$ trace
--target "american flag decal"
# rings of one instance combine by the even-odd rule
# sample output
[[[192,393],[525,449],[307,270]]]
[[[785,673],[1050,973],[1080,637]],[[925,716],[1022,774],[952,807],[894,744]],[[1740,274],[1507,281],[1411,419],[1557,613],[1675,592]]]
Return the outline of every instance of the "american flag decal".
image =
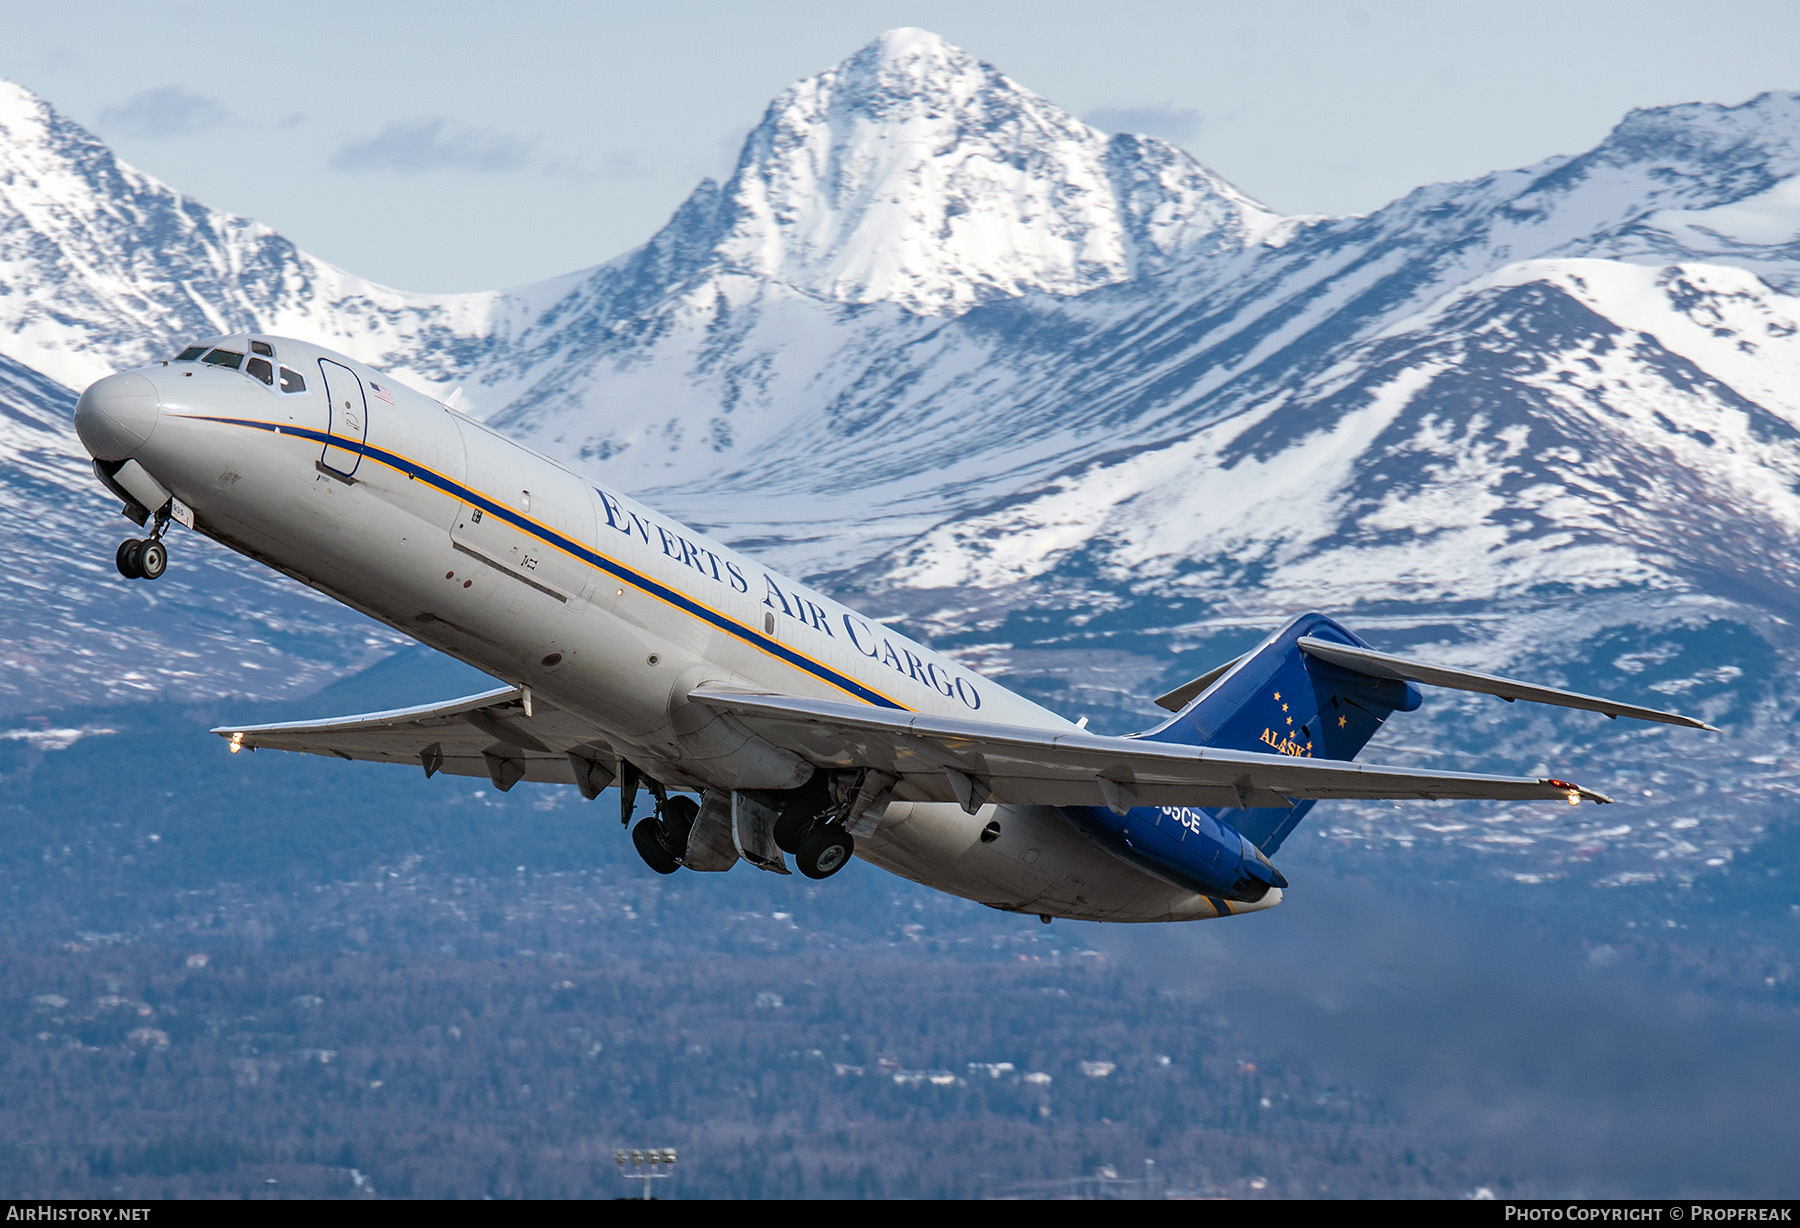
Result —
[[[376,397],[390,405],[394,404],[392,394],[379,384],[371,381],[370,387]]]

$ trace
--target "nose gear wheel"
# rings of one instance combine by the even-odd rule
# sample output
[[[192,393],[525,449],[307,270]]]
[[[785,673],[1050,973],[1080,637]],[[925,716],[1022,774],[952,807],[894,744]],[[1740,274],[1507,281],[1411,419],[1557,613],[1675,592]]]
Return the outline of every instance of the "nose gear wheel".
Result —
[[[151,580],[159,578],[167,568],[168,554],[166,546],[157,538],[143,540],[137,551],[137,569],[143,578]]]
[[[116,568],[121,576],[128,579],[139,579],[144,577],[138,565],[138,553],[143,543],[139,539],[131,538],[122,542],[117,549],[115,556]]]

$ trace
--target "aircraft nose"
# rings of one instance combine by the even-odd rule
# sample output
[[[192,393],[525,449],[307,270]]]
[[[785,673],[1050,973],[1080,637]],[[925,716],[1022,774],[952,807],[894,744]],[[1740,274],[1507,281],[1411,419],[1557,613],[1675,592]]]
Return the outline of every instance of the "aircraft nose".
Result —
[[[126,372],[105,377],[88,387],[77,403],[74,420],[78,435],[84,446],[96,460],[121,461],[129,458],[146,442],[157,423],[160,412],[159,395],[153,383],[142,374]]]

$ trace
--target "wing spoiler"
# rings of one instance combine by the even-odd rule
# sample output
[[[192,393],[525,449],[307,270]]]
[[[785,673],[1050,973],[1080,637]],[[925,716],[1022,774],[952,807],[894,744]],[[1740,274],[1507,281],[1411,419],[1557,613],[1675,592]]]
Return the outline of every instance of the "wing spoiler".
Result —
[[[1327,663],[1371,677],[1423,683],[1436,686],[1494,695],[1510,702],[1518,700],[1599,712],[1613,719],[1621,716],[1716,732],[1716,727],[1688,716],[1496,676],[1421,663],[1393,655],[1304,636],[1296,643],[1303,652]]]

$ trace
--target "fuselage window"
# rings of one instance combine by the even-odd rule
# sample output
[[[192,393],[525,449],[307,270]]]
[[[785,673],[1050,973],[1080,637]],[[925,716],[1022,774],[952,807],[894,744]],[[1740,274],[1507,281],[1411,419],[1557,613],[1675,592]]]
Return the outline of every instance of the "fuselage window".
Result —
[[[266,385],[272,385],[274,381],[273,370],[270,363],[267,359],[259,357],[252,357],[247,361],[245,369],[248,373],[262,382]]]
[[[273,357],[275,352],[273,347],[270,343],[253,339],[250,343],[250,347],[253,353],[270,357]]]
[[[206,355],[203,361],[209,364],[225,367],[235,370],[240,368],[244,358],[243,354],[222,349],[215,349]]]
[[[207,350],[207,346],[192,346],[183,350],[173,361],[186,362],[197,361]]]
[[[298,373],[284,366],[280,370],[280,388],[283,393],[303,393],[307,390],[304,378]]]

